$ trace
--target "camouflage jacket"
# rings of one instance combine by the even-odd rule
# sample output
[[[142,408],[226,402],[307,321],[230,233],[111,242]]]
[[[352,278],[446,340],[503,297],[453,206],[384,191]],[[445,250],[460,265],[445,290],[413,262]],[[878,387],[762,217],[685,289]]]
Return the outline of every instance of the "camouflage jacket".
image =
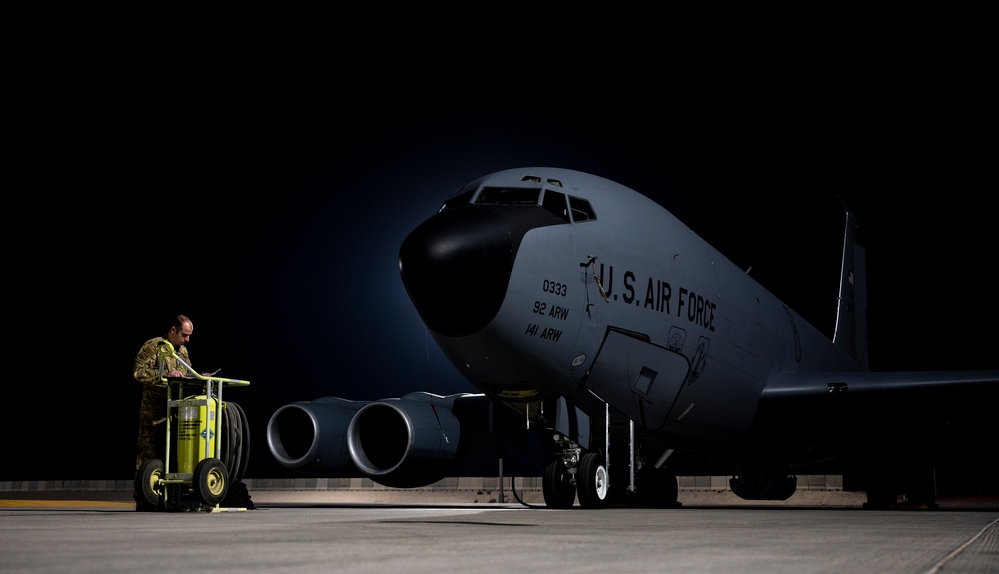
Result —
[[[160,375],[160,361],[157,347],[159,342],[165,340],[163,337],[156,337],[145,342],[139,351],[135,358],[133,377],[137,381],[147,385],[157,385],[161,384]],[[164,358],[163,374],[177,368],[182,374],[189,374],[189,369],[172,357]],[[186,364],[190,365],[189,353],[185,345],[174,348],[176,353]]]
[[[143,383],[143,390],[140,402],[140,442],[152,440],[142,434],[153,433],[152,427],[165,420],[167,409],[166,401],[167,397],[167,388],[161,384],[158,344],[164,337],[157,337],[145,342],[135,357],[133,377],[139,382]],[[189,370],[174,357],[164,358],[163,374],[177,368],[182,374],[189,374]],[[190,361],[187,348],[181,344],[179,348],[175,347],[176,354],[186,363],[190,366]],[[149,458],[162,457],[162,452],[146,455],[140,455],[140,459],[144,457]]]

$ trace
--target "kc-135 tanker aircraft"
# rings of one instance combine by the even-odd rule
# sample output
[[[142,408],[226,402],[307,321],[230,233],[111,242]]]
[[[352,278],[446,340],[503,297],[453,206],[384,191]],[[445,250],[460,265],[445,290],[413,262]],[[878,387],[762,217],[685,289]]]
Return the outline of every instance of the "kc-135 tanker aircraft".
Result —
[[[996,458],[992,419],[999,394],[999,371],[870,372],[868,359],[865,254],[857,239],[857,218],[846,208],[835,333],[826,337],[657,203],[633,190],[600,177],[567,169],[533,167],[498,171],[467,184],[405,238],[398,255],[402,281],[430,334],[456,368],[481,392],[441,396],[421,391],[382,400],[354,401],[328,397],[281,406],[266,427],[269,450],[280,464],[301,474],[327,477],[362,476],[389,487],[421,487],[455,474],[471,458],[502,458],[511,474],[541,476],[545,506],[598,508],[620,501],[664,507],[677,504],[677,476],[729,475],[732,491],[745,500],[785,500],[796,490],[798,474],[843,474],[846,490],[866,491],[869,507],[883,508],[902,501],[934,508],[936,471],[942,466]],[[518,467],[532,449],[542,457]]]

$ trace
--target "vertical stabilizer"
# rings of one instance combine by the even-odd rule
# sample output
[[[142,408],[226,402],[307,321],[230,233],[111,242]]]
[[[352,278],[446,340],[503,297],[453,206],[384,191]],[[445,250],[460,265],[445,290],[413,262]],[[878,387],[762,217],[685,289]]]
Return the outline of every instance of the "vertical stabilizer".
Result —
[[[864,248],[857,244],[857,230],[859,225],[853,213],[847,210],[841,266],[837,316],[833,340],[834,344],[856,360],[863,370],[869,369],[868,354],[867,321],[866,265]]]

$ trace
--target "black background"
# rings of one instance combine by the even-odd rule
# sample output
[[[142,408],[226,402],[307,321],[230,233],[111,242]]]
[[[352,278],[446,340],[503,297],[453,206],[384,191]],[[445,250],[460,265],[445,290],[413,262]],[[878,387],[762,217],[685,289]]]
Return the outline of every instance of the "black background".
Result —
[[[145,339],[163,334],[165,318],[183,311],[196,326],[189,347],[195,368],[252,382],[227,396],[245,409],[251,428],[250,479],[289,476],[268,454],[263,433],[271,413],[286,403],[331,395],[354,399],[379,399],[411,391],[476,392],[446,361],[425,332],[399,278],[396,256],[403,237],[464,183],[493,171],[522,166],[555,166],[585,171],[622,183],[655,199],[825,333],[832,334],[843,222],[841,201],[856,211],[867,252],[871,367],[876,370],[995,369],[996,294],[992,159],[980,139],[982,102],[960,83],[943,98],[889,82],[874,86],[868,81],[827,91],[823,89],[681,96],[581,98],[543,92],[515,99],[427,98],[421,101],[341,95],[320,112],[298,113],[294,98],[179,99],[169,106],[149,106],[142,97],[55,109],[24,128],[5,197],[7,387],[0,480],[132,478],[139,386],[131,377],[133,357]]]

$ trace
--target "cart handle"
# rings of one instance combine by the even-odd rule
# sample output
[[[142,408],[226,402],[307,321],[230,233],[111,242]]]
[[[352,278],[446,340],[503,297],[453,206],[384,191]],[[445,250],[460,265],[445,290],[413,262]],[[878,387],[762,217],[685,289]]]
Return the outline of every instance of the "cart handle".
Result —
[[[195,379],[217,383],[232,386],[246,386],[250,384],[250,381],[202,375],[196,372],[193,368],[177,355],[173,345],[167,340],[163,340],[158,343],[157,349],[162,365],[162,360],[171,356],[186,367]],[[161,377],[164,382],[167,382],[167,378]]]

